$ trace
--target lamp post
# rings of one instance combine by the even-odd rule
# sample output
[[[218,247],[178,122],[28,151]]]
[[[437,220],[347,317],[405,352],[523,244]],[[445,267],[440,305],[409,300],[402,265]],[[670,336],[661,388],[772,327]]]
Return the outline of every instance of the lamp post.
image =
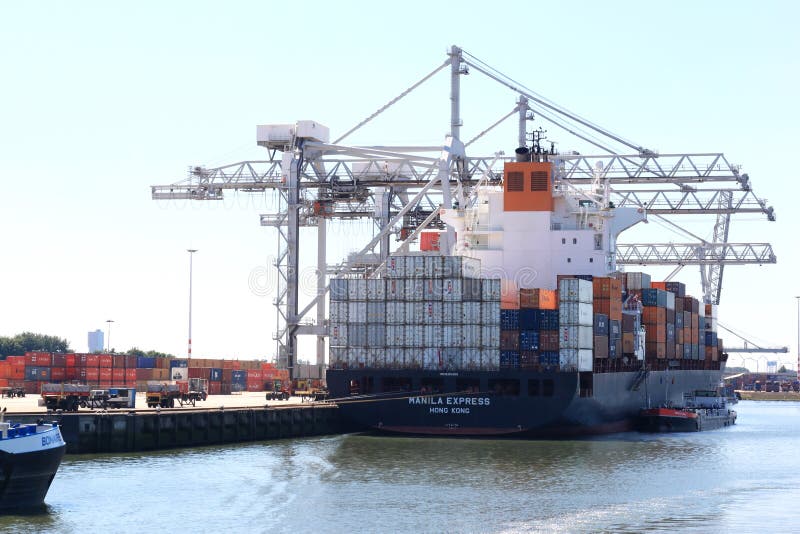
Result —
[[[192,283],[192,278],[193,254],[199,250],[196,249],[187,249],[190,258],[189,265],[189,300],[188,323],[188,358],[191,359],[192,353]]]
[[[110,320],[106,320],[108,326],[107,327],[107,352],[110,353],[111,351],[110,338],[111,340],[111,324],[115,321],[108,319]]]

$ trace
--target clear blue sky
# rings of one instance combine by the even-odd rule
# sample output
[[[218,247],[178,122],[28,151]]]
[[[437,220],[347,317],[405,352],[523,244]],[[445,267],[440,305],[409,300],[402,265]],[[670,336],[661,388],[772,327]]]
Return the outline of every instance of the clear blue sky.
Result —
[[[66,337],[76,350],[86,350],[86,333],[113,321],[111,345],[122,351],[132,346],[184,354],[187,325],[188,247],[195,247],[194,342],[196,357],[272,357],[273,295],[256,294],[247,282],[252,273],[268,265],[276,250],[274,234],[258,225],[258,214],[270,210],[263,197],[233,196],[221,205],[152,202],[149,186],[183,180],[188,164],[215,165],[266,156],[255,144],[255,124],[313,119],[329,126],[335,138],[444,61],[446,49],[454,43],[545,96],[623,136],[665,153],[722,151],[752,177],[755,192],[776,207],[778,223],[743,215],[734,222],[731,241],[772,242],[780,263],[762,267],[732,267],[726,270],[721,321],[767,344],[789,345],[792,353],[782,358],[793,367],[796,361],[798,273],[798,172],[795,155],[800,121],[797,102],[800,48],[796,26],[800,9],[795,2],[472,2],[448,3],[426,2],[94,2],[3,2],[0,6],[0,156],[2,164],[0,287],[0,336],[28,330]],[[449,126],[448,74],[442,73],[429,86],[349,140],[352,144],[440,143]],[[465,138],[469,138],[511,109],[516,96],[484,81],[475,72],[463,81]],[[484,151],[514,150],[513,124],[510,135]],[[680,277],[697,286],[697,270],[687,267]],[[678,238],[661,234],[658,242]]]

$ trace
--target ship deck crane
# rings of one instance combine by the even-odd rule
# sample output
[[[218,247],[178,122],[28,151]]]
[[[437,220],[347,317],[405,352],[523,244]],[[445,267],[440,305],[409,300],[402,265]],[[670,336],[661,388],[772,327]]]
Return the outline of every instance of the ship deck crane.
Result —
[[[603,161],[602,178],[610,188],[609,200],[617,206],[634,206],[679,228],[674,219],[683,214],[716,216],[711,243],[685,231],[698,242],[677,244],[618,244],[617,253],[619,264],[699,265],[706,302],[719,302],[722,285],[722,269],[725,265],[775,263],[776,257],[768,243],[727,243],[732,214],[757,213],[774,222],[774,210],[752,192],[749,176],[728,162],[722,153],[660,154],[602,128],[527,89],[454,45],[441,65],[331,144],[326,129],[311,121],[259,127],[258,144],[269,150],[269,159],[239,162],[214,168],[191,167],[187,179],[174,184],[152,186],[152,199],[222,200],[226,191],[249,193],[271,192],[279,201],[278,211],[260,216],[261,225],[277,229],[279,249],[274,263],[278,273],[278,292],[274,302],[278,311],[277,340],[279,364],[292,370],[296,355],[296,336],[306,334],[317,336],[317,363],[324,363],[326,274],[356,272],[368,275],[391,254],[390,235],[397,234],[402,248],[421,224],[436,224],[439,206],[449,206],[451,193],[466,199],[476,183],[500,183],[503,162],[511,159],[500,153],[487,157],[468,157],[459,136],[463,123],[461,112],[460,78],[472,68],[512,90],[517,98],[512,112],[479,133],[470,142],[484,136],[507,117],[519,115],[519,145],[526,146],[526,123],[537,116],[600,150],[599,155],[555,154],[555,180],[564,187],[588,188],[597,178],[597,161]],[[450,69],[451,131],[445,146],[366,147],[342,145],[343,139],[372,120],[448,65]],[[351,220],[364,218],[373,219],[379,231],[360,251],[333,268],[327,264],[326,224],[331,219]],[[317,228],[317,293],[301,311],[298,292],[300,228],[308,226]],[[316,307],[315,324],[303,318]]]

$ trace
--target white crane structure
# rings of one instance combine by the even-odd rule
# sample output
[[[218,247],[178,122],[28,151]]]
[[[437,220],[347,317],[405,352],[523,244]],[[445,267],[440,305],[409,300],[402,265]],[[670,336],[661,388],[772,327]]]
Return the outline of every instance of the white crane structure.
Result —
[[[587,191],[587,200],[636,208],[687,236],[685,243],[617,244],[618,265],[675,265],[671,276],[686,265],[699,265],[705,303],[719,303],[725,265],[776,263],[776,257],[769,243],[729,243],[728,236],[733,214],[762,214],[768,221],[775,221],[774,209],[752,192],[750,179],[720,153],[660,154],[610,132],[534,93],[454,45],[448,52],[447,60],[393,100],[333,142],[326,127],[312,121],[258,127],[257,143],[268,150],[269,159],[239,162],[214,168],[191,167],[187,179],[173,184],[152,186],[152,199],[221,200],[226,191],[250,193],[271,192],[279,201],[278,211],[260,216],[260,225],[275,228],[278,236],[277,267],[279,286],[274,302],[279,313],[276,333],[278,363],[292,371],[297,357],[297,335],[311,335],[317,338],[317,363],[324,363],[326,327],[325,299],[328,276],[358,272],[362,276],[372,274],[392,252],[392,236],[397,242],[395,249],[406,247],[426,225],[446,229],[437,214],[440,207],[469,201],[471,190],[478,184],[501,184],[503,163],[515,159],[500,152],[487,156],[467,156],[467,147],[515,114],[519,122],[518,152],[546,151],[554,166],[555,188],[576,188]],[[450,69],[451,132],[440,146],[347,146],[341,141],[449,65]],[[517,102],[509,112],[465,144],[461,139],[461,79],[472,68],[511,90]],[[377,233],[355,253],[337,265],[327,265],[327,219],[372,219]],[[300,227],[311,226],[317,229],[317,295],[301,309],[298,294]],[[526,124],[535,117],[546,121],[598,149],[599,155],[563,154],[540,147],[542,131],[529,133]],[[703,239],[679,224],[680,215],[707,216],[713,220],[713,240]],[[592,195],[599,181],[606,185],[606,196]],[[305,319],[313,308],[317,320]]]

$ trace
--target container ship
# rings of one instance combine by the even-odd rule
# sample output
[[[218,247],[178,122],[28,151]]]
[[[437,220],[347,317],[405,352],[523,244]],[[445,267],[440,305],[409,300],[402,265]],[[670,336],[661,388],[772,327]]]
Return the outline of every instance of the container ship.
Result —
[[[680,282],[655,282],[645,273],[617,270],[615,252],[618,235],[647,218],[642,209],[616,207],[609,201],[610,185],[599,178],[588,193],[554,179],[559,161],[555,154],[519,149],[517,160],[504,163],[502,184],[477,186],[463,206],[440,208],[439,217],[448,230],[420,233],[420,251],[392,256],[370,277],[338,277],[330,283],[330,362],[326,381],[344,416],[361,429],[413,435],[543,437],[604,433],[631,430],[641,409],[652,406],[677,405],[692,391],[713,389],[719,384],[727,356],[717,335],[716,306],[699,303]]]

